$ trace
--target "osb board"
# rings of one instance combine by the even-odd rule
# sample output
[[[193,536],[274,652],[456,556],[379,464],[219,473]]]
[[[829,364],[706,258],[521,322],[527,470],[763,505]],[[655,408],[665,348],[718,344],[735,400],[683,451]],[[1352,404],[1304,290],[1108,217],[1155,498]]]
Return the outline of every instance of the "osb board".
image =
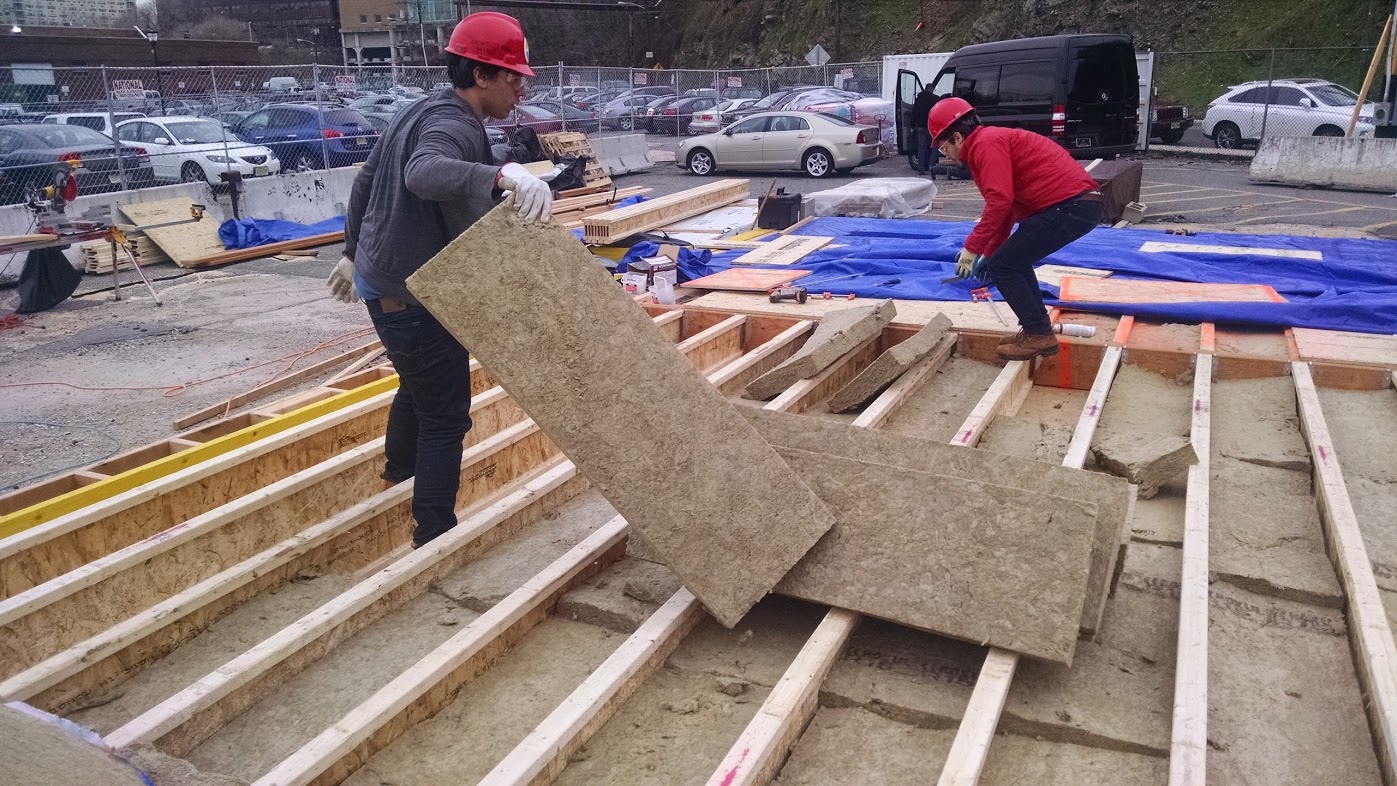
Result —
[[[763,269],[731,268],[698,279],[692,280],[685,285],[691,288],[751,292],[765,292],[773,288],[784,285],[810,274],[811,270],[793,269],[767,270]],[[841,301],[846,307],[848,301]]]
[[[952,319],[954,329],[961,331],[973,331],[1009,335],[1017,330],[1017,324],[1003,324],[995,317],[987,303],[894,299],[898,311],[891,325],[897,327],[921,328],[940,312]],[[820,319],[828,311],[848,307],[851,302],[845,299],[830,299],[813,298],[800,305],[791,300],[772,304],[764,293],[760,295],[736,292],[711,292],[684,304],[687,309],[709,309],[734,313],[777,316],[800,319]],[[996,304],[1007,319],[1011,316],[1002,302]]]
[[[835,455],[778,447],[778,452],[815,490],[835,514],[837,525],[805,556],[777,587],[779,593],[851,610],[970,642],[993,645],[1047,661],[1071,664],[1086,595],[1097,513],[1095,504],[999,485],[1011,479],[996,477],[988,482],[928,473]]]
[[[144,230],[146,236],[153,240],[177,265],[184,267],[212,256],[227,253],[224,245],[218,236],[219,221],[207,212],[202,220],[168,227]],[[152,202],[121,205],[121,212],[134,223],[139,226],[186,220],[191,217],[190,208],[192,201],[187,197]]]
[[[1069,302],[1114,303],[1126,304],[1147,303],[1239,302],[1287,302],[1272,287],[1263,285],[1206,283],[1087,278],[1068,276],[1062,280],[1059,300]]]
[[[753,604],[767,593],[834,523],[832,514],[727,400],[694,369],[633,299],[626,295],[571,232],[555,225],[522,224],[514,211],[502,206],[481,219],[408,280],[409,288],[440,321],[489,368],[499,382],[658,553],[722,624],[735,625]],[[648,438],[634,439],[634,424],[643,422]],[[462,259],[496,259],[492,265],[463,264]]]
[[[1387,335],[1294,328],[1293,335],[1301,360],[1323,360],[1358,365],[1397,368],[1397,335]]]
[[[1142,244],[1140,251],[1148,253],[1190,253],[1241,256],[1261,256],[1277,258],[1286,258],[1319,261],[1323,260],[1322,252],[1315,250],[1266,248],[1151,241]]]
[[[732,265],[790,265],[819,250],[834,241],[834,237],[780,235],[733,261]]]
[[[1039,282],[1061,288],[1063,278],[1067,276],[1090,278],[1108,278],[1113,275],[1113,271],[1091,269],[1051,264],[1047,264],[1035,268],[1035,273]]]
[[[1097,630],[1128,519],[1130,503],[1127,482],[1120,478],[978,449],[973,450],[873,429],[862,428],[826,419],[753,409],[742,410],[767,441],[780,447],[826,453],[928,473],[1007,485],[1014,488],[1088,502],[1097,509],[1086,603],[1080,621],[1083,630]]]

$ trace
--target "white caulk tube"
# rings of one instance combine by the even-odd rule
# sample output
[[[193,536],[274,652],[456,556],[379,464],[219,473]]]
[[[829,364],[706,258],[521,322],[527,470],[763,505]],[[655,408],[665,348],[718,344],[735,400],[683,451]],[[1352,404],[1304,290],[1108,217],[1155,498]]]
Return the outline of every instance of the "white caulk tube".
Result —
[[[1052,325],[1054,333],[1067,336],[1080,337],[1093,337],[1097,329],[1093,326],[1068,323],[1054,322]]]

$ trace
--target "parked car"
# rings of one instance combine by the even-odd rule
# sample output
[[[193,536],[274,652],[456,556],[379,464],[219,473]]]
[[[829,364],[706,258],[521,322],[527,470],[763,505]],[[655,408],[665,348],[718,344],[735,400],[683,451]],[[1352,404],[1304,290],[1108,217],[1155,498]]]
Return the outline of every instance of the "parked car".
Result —
[[[210,119],[217,120],[225,126],[230,129],[240,121],[252,113],[250,111],[219,111],[208,116]]]
[[[732,122],[760,112],[773,110],[776,104],[798,91],[791,89],[787,89],[778,91],[759,99],[752,104],[733,110],[729,114],[728,121]]]
[[[931,83],[932,94],[939,98],[959,96],[975,107],[980,120],[987,125],[1020,128],[1049,137],[1079,158],[1110,158],[1135,150],[1138,133],[1139,83],[1134,42],[1126,35],[1089,34],[1052,36],[994,42],[964,47],[951,54]],[[899,155],[911,154],[913,147],[910,119],[911,108],[923,86],[915,71],[899,70],[895,100],[895,137]]]
[[[1188,108],[1184,106],[1165,101],[1155,100],[1150,111],[1150,137],[1158,139],[1165,144],[1177,144],[1182,138],[1187,130],[1192,127],[1194,120]]]
[[[118,143],[97,131],[78,125],[31,123],[0,126],[0,204],[14,204],[24,201],[26,190],[52,183],[60,167],[78,163],[71,173],[77,182],[79,195],[115,191],[122,189],[122,171],[129,187],[138,188],[153,185],[154,177],[148,152],[140,147],[120,145],[120,170],[118,163]]]
[[[654,123],[660,133],[684,136],[690,133],[689,127],[695,113],[714,108],[720,100],[715,96],[708,95],[694,97],[682,98],[662,108],[655,116]]]
[[[675,96],[671,95],[658,98],[646,106],[644,124],[647,133],[659,133],[656,123],[658,117],[664,110],[674,103],[685,98],[682,96]]]
[[[390,114],[395,113],[413,102],[395,95],[372,95],[358,98],[349,102],[348,107],[361,112],[376,112]]]
[[[98,132],[108,137],[113,137],[115,129],[112,120],[118,125],[123,121],[147,117],[144,113],[132,112],[69,112],[46,115],[42,120],[42,124],[51,124],[81,126]]]
[[[654,96],[648,95],[632,95],[619,97],[602,106],[597,110],[602,129],[630,131],[634,128],[637,117],[643,118],[645,107],[654,100]]]
[[[878,128],[860,125],[839,117],[808,112],[783,112],[759,113],[736,123],[719,133],[689,138],[680,142],[676,152],[676,165],[696,175],[706,175],[725,169],[753,171],[801,170],[811,177],[820,178],[875,162],[884,156]]]
[[[567,102],[554,99],[543,99],[527,104],[527,106],[539,108],[562,119],[566,130],[575,130],[589,133],[598,131],[600,127],[597,112],[580,109]]]
[[[733,114],[747,106],[757,103],[757,99],[745,98],[725,101],[712,108],[695,112],[688,128],[690,134],[704,134],[717,132],[731,123]]]
[[[563,130],[563,125],[560,117],[537,106],[526,104],[520,104],[505,119],[488,118],[486,122],[487,128],[492,127],[498,128],[504,131],[512,142],[515,129],[526,126],[532,129],[538,134],[548,133]]]
[[[343,166],[366,160],[378,138],[378,133],[364,116],[356,110],[322,105],[282,103],[272,105],[248,115],[232,128],[233,133],[244,142],[268,147],[274,152],[284,171]]]
[[[270,78],[262,84],[263,89],[277,93],[290,93],[299,92],[301,89],[299,82],[295,76],[275,76]]]
[[[215,119],[191,116],[177,116],[126,121],[117,127],[117,140],[140,145],[149,152],[155,179],[165,181],[221,183],[220,174],[226,171],[238,171],[246,178],[278,174],[282,166],[268,147],[245,144]]]
[[[1219,148],[1227,149],[1258,142],[1262,135],[1263,122],[1267,134],[1302,136],[1344,136],[1359,98],[1355,93],[1336,83],[1314,78],[1298,78],[1249,82],[1234,86],[1210,104],[1203,120],[1202,131]],[[1356,136],[1373,136],[1375,105],[1365,102],[1355,129]]]

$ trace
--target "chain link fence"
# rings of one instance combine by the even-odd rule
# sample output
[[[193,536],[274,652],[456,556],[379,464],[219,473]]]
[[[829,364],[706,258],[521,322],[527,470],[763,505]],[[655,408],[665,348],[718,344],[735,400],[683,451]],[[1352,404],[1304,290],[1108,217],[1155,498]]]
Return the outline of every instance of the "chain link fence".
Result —
[[[1372,106],[1364,106],[1355,120],[1355,110],[1360,104],[1358,94],[1373,55],[1373,47],[1316,48],[1162,52],[1156,54],[1151,121],[1151,137],[1166,144],[1241,149],[1254,147],[1267,136],[1347,136],[1372,136]],[[1365,99],[1377,100],[1384,84],[1380,73]]]

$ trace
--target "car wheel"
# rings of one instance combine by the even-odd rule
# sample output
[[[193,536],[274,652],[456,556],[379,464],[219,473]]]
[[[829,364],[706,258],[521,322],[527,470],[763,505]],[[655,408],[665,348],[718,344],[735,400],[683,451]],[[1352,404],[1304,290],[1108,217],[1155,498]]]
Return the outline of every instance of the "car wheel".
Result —
[[[832,158],[828,152],[818,147],[807,152],[802,161],[802,167],[806,174],[814,178],[825,178],[834,172],[834,166]]]
[[[201,167],[197,164],[193,162],[187,162],[181,167],[180,176],[181,182],[186,183],[203,182],[207,180]]]
[[[1233,123],[1224,121],[1217,124],[1214,129],[1214,145],[1220,149],[1235,149],[1241,146],[1240,128]]]
[[[1160,138],[1163,143],[1172,145],[1180,142],[1184,135],[1184,130],[1170,130],[1161,133]]]
[[[1346,135],[1345,130],[1333,125],[1323,125],[1316,129],[1313,135],[1319,137],[1342,137]]]
[[[620,129],[624,131],[631,131],[633,127],[633,121],[629,116],[625,116],[620,119]]]
[[[687,163],[688,169],[691,174],[703,176],[711,174],[716,170],[716,163],[711,153],[707,150],[703,148],[697,148],[690,153],[687,159]]]

